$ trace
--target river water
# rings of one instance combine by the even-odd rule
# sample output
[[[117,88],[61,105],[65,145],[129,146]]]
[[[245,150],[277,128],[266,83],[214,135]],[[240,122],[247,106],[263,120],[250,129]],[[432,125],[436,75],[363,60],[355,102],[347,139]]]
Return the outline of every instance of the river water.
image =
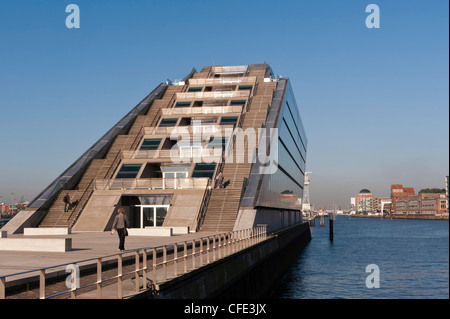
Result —
[[[288,299],[354,298],[363,299],[386,298],[390,299],[433,298],[449,298],[449,222],[430,220],[396,220],[339,216],[334,223],[334,240],[330,243],[328,217],[323,227],[318,226],[320,221],[316,218],[316,227],[311,227],[312,239],[298,257],[291,269],[271,296],[275,298]]]

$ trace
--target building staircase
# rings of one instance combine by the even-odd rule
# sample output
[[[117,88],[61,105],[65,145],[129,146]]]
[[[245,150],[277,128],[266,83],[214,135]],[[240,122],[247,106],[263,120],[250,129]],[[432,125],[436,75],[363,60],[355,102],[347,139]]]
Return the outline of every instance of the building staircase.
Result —
[[[244,180],[245,177],[249,175],[251,164],[245,163],[233,164],[235,163],[226,163],[223,170],[225,188],[220,188],[217,186],[212,190],[204,222],[201,228],[202,231],[213,231],[228,232],[233,230],[234,224],[237,216]]]
[[[228,232],[233,230],[237,216],[245,180],[250,175],[251,165],[246,159],[243,163],[225,163],[223,167],[224,183],[226,187],[221,189],[217,187],[212,191],[203,223],[201,227],[201,231],[213,231]],[[258,93],[252,97],[251,105],[246,113],[242,125],[242,129],[253,128],[256,130],[264,124],[266,119],[268,107],[271,102],[274,90],[276,89],[276,83],[268,82],[270,83],[258,83]],[[234,155],[236,153],[234,148]]]
[[[138,147],[143,127],[149,127],[157,122],[161,108],[169,107],[169,104],[173,102],[173,98],[176,92],[180,92],[183,88],[181,87],[168,87],[163,99],[154,101],[147,114],[138,116],[129,131],[127,135],[118,135],[106,155],[104,159],[93,159],[77,186],[76,190],[62,190],[40,223],[39,227],[72,227],[75,223],[92,194],[94,190],[95,183],[95,179],[100,179],[111,178],[122,160],[121,152],[125,150],[134,150]],[[69,194],[72,205],[68,212],[64,212],[64,204],[63,199],[66,194]]]

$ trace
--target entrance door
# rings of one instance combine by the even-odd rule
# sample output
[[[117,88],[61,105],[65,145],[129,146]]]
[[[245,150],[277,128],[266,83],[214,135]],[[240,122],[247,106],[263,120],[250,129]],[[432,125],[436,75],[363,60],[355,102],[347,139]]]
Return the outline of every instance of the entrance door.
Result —
[[[154,226],[154,219],[155,221],[154,214],[154,208],[152,207],[141,207],[141,228],[145,228],[147,226]]]
[[[162,226],[166,216],[168,209],[168,207],[155,207],[155,212],[156,226]]]
[[[164,222],[166,216],[170,205],[140,205],[140,228],[162,226]]]

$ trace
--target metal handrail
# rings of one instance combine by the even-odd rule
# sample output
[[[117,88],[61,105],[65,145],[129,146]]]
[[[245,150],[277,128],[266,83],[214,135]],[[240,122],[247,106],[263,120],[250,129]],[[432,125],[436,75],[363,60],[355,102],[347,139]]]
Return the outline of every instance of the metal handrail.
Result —
[[[178,100],[201,99],[206,99],[210,98],[214,99],[219,98],[246,98],[250,96],[250,92],[248,91],[213,91],[209,92],[194,92],[176,93],[176,99]]]
[[[134,275],[135,281],[135,294],[149,290],[148,283],[153,282],[153,288],[157,288],[157,285],[216,261],[245,249],[267,239],[267,225],[258,225],[257,227],[230,232],[216,234],[187,241],[178,242],[174,244],[134,249],[119,253],[41,268],[0,276],[0,299],[6,299],[6,279],[15,276],[39,272],[39,299],[51,298],[70,293],[71,298],[77,298],[78,291],[95,286],[97,291],[97,298],[102,298],[103,284],[112,280],[117,280],[117,298],[123,298],[122,283],[126,276]],[[65,290],[46,296],[46,274],[48,270],[58,268],[93,262],[94,260],[97,266],[97,280],[79,287],[75,285]],[[103,264],[105,260],[112,261],[117,260],[117,275],[107,278],[102,278]],[[123,267],[124,255],[134,254],[135,258],[135,265],[134,270],[123,273]],[[158,269],[163,271],[161,280],[158,276]],[[182,263],[182,271],[178,274],[178,266]],[[147,278],[151,270],[153,280]],[[142,289],[139,279],[142,272]],[[158,255],[162,257],[158,262]],[[168,267],[172,266],[171,272]],[[182,246],[182,251],[178,249]]]
[[[202,177],[188,178],[180,177],[178,178],[138,178],[116,179],[112,178],[106,179],[95,179],[94,190],[113,190],[152,189],[203,189],[208,186],[208,177]]]
[[[193,79],[189,79],[188,81],[189,85],[204,85],[225,84],[233,84],[248,83],[252,83],[256,82],[256,77],[254,76],[250,76],[252,77],[245,77],[223,78],[209,78]]]

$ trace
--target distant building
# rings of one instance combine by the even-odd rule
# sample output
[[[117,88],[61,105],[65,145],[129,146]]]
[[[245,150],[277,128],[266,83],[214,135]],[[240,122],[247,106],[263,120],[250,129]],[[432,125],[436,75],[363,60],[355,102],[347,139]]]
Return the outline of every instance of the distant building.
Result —
[[[449,200],[448,202],[449,194],[449,176],[447,176],[445,177],[446,195],[446,207],[448,211],[449,208]]]
[[[392,202],[391,207],[391,214],[415,214],[432,215],[448,213],[447,202],[447,197],[445,193],[421,193],[416,195],[413,188],[405,188],[401,185],[391,185],[391,198]]]
[[[399,184],[392,184],[391,187],[391,198],[396,200],[399,199],[405,199],[409,196],[411,195],[415,195],[415,192],[413,187],[403,187],[403,185]]]
[[[365,214],[371,212],[373,212],[373,207],[374,197],[371,191],[367,189],[362,189],[356,196],[355,206],[356,210],[357,213],[361,213]]]
[[[387,197],[382,197],[378,198],[374,198],[373,201],[373,210],[374,212],[385,213],[389,213],[391,205],[391,198]]]

